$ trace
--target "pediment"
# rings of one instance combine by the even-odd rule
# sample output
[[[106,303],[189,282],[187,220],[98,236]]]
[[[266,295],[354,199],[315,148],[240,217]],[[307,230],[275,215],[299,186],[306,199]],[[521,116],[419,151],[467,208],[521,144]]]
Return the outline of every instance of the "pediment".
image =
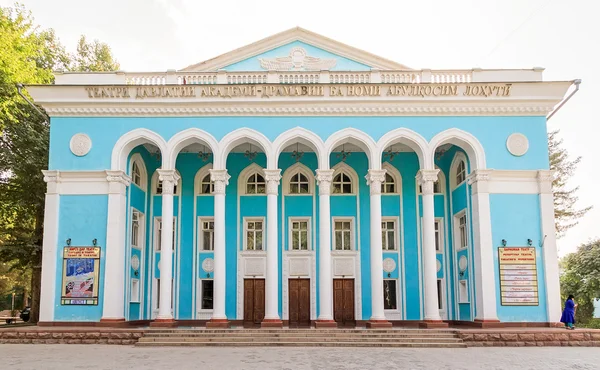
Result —
[[[398,63],[391,61],[298,27],[269,37],[203,62],[186,67],[181,71],[190,72],[214,72],[218,70],[225,70],[233,72],[248,71],[318,71],[322,70],[341,71],[367,71],[372,69],[391,70],[406,70],[410,68]]]

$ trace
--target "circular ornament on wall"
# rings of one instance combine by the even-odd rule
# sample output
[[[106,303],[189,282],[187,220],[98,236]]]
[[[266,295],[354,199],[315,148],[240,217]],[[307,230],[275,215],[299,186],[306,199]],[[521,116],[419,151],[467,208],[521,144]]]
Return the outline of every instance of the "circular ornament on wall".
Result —
[[[439,272],[441,270],[442,266],[441,262],[440,261],[436,259],[436,264],[437,272]]]
[[[393,272],[396,268],[396,262],[391,258],[385,258],[383,261],[383,270],[388,273],[389,273]]]
[[[459,268],[461,272],[463,272],[467,269],[468,263],[467,257],[465,256],[461,256],[458,262]]]
[[[202,263],[202,267],[205,272],[210,273],[214,271],[214,262],[213,258],[205,258]]]
[[[137,271],[139,270],[140,262],[139,258],[137,255],[133,255],[131,259],[131,266],[133,269],[133,270]]]
[[[92,142],[89,136],[83,133],[77,133],[71,138],[70,143],[70,149],[74,155],[79,156],[84,156],[90,152],[92,146]]]
[[[508,150],[512,155],[517,156],[521,156],[525,154],[528,150],[529,146],[529,142],[527,138],[524,134],[518,133],[512,133],[508,138],[506,144]]]

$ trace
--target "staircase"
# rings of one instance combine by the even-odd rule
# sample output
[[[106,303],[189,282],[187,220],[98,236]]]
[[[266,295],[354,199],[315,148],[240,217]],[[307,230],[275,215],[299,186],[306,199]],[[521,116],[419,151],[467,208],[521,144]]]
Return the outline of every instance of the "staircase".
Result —
[[[137,346],[252,346],[323,347],[410,347],[463,348],[467,347],[454,330],[447,330],[389,329],[215,329],[191,328],[189,329],[148,329],[138,341]]]

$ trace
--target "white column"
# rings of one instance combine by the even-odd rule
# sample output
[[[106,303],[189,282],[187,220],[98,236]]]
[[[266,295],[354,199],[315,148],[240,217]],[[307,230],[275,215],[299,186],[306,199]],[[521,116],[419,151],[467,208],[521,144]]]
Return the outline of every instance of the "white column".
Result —
[[[269,322],[279,324],[281,321],[278,312],[278,284],[279,280],[278,271],[278,239],[277,235],[278,227],[277,219],[278,215],[277,203],[279,182],[281,178],[280,169],[264,170],[266,183],[267,203],[267,243],[266,272],[265,312],[264,323]]]
[[[468,184],[471,185],[472,199],[472,222],[474,242],[474,253],[476,305],[476,315],[475,320],[482,322],[498,322],[496,306],[496,291],[494,258],[493,254],[495,250],[492,239],[491,218],[489,195],[489,182],[491,170],[475,170],[468,178]]]
[[[561,310],[560,287],[558,261],[555,227],[554,202],[552,188],[552,183],[554,179],[554,171],[543,170],[538,172],[539,191],[542,232],[542,248],[546,285],[546,302],[548,322],[558,322],[561,315]]]
[[[329,323],[336,325],[333,321],[333,294],[331,264],[331,239],[330,198],[331,186],[334,170],[316,170],[316,178],[319,188],[319,289],[320,307],[318,321],[323,322],[325,327]]]
[[[175,170],[168,170],[158,169],[159,181],[162,181],[162,204],[161,223],[162,227],[160,261],[160,304],[157,321],[172,321],[173,319],[171,303],[172,299],[172,274],[173,262],[172,258],[173,254],[173,200],[174,188],[178,181],[179,177]]]
[[[47,192],[45,198],[44,225],[41,286],[40,309],[39,322],[49,322],[54,320],[55,294],[55,282],[58,277],[57,270],[58,227],[59,213],[59,177],[60,175],[58,171],[51,171],[43,170],[44,180],[47,184]]]
[[[437,261],[435,248],[434,213],[434,182],[438,181],[438,169],[433,170],[420,170],[417,176],[418,182],[421,187],[423,209],[422,224],[422,251],[424,271],[423,275],[424,281],[424,303],[425,321],[442,321],[439,312],[437,288]]]
[[[370,253],[371,273],[372,315],[370,320],[373,322],[386,320],[384,312],[383,281],[383,272],[382,261],[383,257],[382,248],[381,219],[381,184],[384,183],[386,170],[376,170],[370,169],[365,177],[370,188]]]
[[[213,326],[227,326],[227,317],[225,312],[226,292],[226,266],[225,243],[226,238],[225,227],[225,202],[226,186],[228,185],[230,177],[226,170],[210,170],[211,176],[211,180],[214,184],[214,246],[213,309],[213,313],[211,319]]]
[[[107,171],[107,179],[109,183],[108,200],[107,231],[105,253],[104,293],[103,302],[103,312],[101,321],[109,322],[120,321],[124,321],[124,315],[125,303],[124,299],[125,269],[125,250],[126,220],[126,189],[130,183],[130,179],[123,171],[117,170]]]

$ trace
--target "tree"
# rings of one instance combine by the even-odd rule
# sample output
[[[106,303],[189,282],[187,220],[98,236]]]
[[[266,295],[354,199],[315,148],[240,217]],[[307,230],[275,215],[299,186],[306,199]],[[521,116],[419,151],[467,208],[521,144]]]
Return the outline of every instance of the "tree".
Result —
[[[41,270],[45,197],[46,187],[41,170],[48,168],[49,124],[47,118],[18,95],[16,83],[30,84],[34,83],[45,84],[53,82],[52,70],[61,69],[80,71],[91,71],[114,70],[119,67],[106,44],[95,41],[89,45],[82,36],[75,55],[68,55],[52,30],[41,30],[35,25],[31,14],[20,5],[13,8],[0,8],[0,215],[0,261],[10,263],[11,269],[27,274],[31,270],[31,322],[37,322],[39,317],[39,303],[41,283]]]
[[[548,133],[550,169],[556,171],[552,185],[554,198],[555,224],[558,239],[563,236],[567,230],[578,224],[578,220],[582,217],[592,208],[591,206],[579,209],[575,207],[578,200],[577,191],[579,190],[579,186],[569,189],[567,185],[581,159],[581,156],[570,161],[567,150],[562,147],[563,140],[558,138],[559,130]]]
[[[570,294],[575,295],[575,300],[578,304],[577,313],[577,320],[583,324],[587,323],[592,319],[594,310],[593,301],[594,298],[600,297],[600,238],[579,246],[578,251],[565,256],[561,262],[561,295],[565,301]]]

